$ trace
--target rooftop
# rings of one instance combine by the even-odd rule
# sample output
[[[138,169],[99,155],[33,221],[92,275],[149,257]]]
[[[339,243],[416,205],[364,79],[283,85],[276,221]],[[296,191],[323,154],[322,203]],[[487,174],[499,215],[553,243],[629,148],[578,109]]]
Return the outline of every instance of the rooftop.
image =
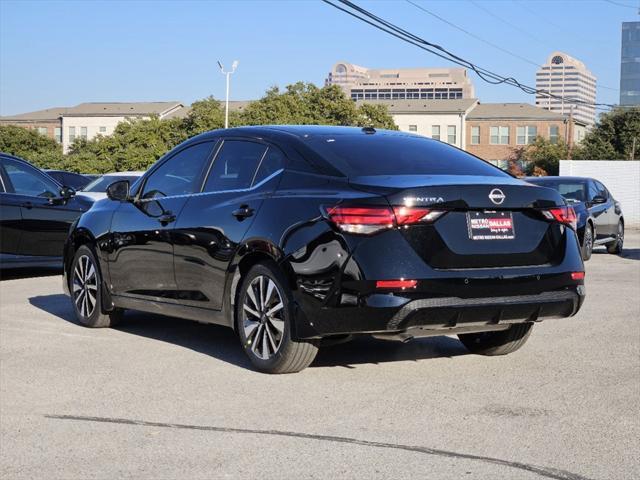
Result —
[[[465,113],[477,103],[478,99],[457,99],[455,100],[360,100],[356,102],[358,106],[364,103],[373,104],[386,105],[390,114],[410,113]]]
[[[175,101],[171,102],[94,102],[82,103],[73,107],[61,107],[53,108],[9,116],[0,117],[0,120],[15,121],[32,121],[55,120],[63,116],[71,117],[74,116],[99,116],[158,115],[163,116],[182,107],[182,103]]]
[[[525,103],[479,103],[467,116],[467,120],[489,120],[493,119],[516,120],[567,120],[567,116],[557,112],[551,111]]]

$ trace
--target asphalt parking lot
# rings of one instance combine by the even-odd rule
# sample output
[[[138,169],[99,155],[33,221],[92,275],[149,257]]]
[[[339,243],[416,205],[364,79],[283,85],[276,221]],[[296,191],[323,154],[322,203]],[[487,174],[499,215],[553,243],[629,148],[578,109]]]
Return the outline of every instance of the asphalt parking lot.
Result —
[[[62,295],[60,277],[36,272],[6,275],[0,287],[0,476],[7,479],[168,478],[414,478],[623,479],[640,477],[640,233],[629,233],[623,258],[596,252],[586,266],[588,299],[577,317],[537,324],[527,346],[510,356],[489,358],[470,355],[454,337],[435,337],[404,344],[366,338],[324,349],[312,366],[297,375],[271,376],[252,371],[233,333],[225,328],[132,312],[118,329],[90,330],[75,324],[68,299]]]

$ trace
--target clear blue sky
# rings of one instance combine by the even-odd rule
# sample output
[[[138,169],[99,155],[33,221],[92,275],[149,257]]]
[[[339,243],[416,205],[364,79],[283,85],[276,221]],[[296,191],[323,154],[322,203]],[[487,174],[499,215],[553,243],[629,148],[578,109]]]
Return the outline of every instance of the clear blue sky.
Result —
[[[444,61],[369,27],[317,0],[295,1],[57,1],[53,0],[29,1],[0,0],[0,115],[7,115],[56,106],[69,106],[88,101],[143,101],[176,100],[188,102],[210,95],[224,98],[224,78],[217,70],[216,59],[228,65],[236,58],[241,62],[232,79],[231,99],[255,99],[273,84],[281,86],[301,80],[321,85],[331,66],[339,59],[370,67],[414,67],[445,66]],[[615,90],[599,88],[598,102],[618,103],[621,21],[639,21],[637,0],[615,0],[620,4],[637,8],[628,8],[604,1],[456,0],[444,1],[414,0],[425,7],[481,37],[532,61],[543,63],[551,50],[562,50],[585,62],[602,84]],[[404,1],[355,1],[363,7],[486,68],[515,77],[525,83],[534,84],[535,67],[477,41],[415,8]],[[483,102],[535,100],[512,87],[487,85],[474,76],[477,95]]]

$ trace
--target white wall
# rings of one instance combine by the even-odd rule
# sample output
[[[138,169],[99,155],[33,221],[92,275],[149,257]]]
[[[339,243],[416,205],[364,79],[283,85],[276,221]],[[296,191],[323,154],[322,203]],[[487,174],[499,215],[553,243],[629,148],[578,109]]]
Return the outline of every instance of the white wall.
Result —
[[[414,133],[428,137],[432,137],[432,126],[436,125],[440,125],[440,140],[447,143],[447,130],[448,126],[452,125],[456,127],[456,142],[452,144],[460,148],[465,148],[465,117],[455,113],[449,114],[434,114],[426,113],[412,114],[394,113],[392,116],[400,131],[406,132],[410,132],[409,125],[415,125],[417,129]]]
[[[87,141],[100,134],[105,135],[111,135],[118,123],[123,121],[128,117],[122,116],[80,116],[76,117],[68,116],[63,116],[62,120],[63,136],[62,144],[64,153],[67,153],[72,143],[69,138],[69,127],[75,127],[75,132],[76,138],[81,137],[81,127],[87,127]],[[100,132],[100,127],[105,127],[106,132]]]
[[[640,228],[640,161],[621,161],[560,160],[560,175],[590,177],[601,181],[611,193],[615,199],[620,202],[627,227]]]

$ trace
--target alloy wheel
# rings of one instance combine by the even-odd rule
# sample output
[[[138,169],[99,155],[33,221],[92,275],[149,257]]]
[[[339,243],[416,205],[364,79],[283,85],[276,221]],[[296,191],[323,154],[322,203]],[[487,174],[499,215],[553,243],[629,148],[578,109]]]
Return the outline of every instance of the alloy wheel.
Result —
[[[73,281],[73,296],[75,305],[78,311],[83,317],[88,318],[92,315],[95,309],[97,301],[98,281],[95,267],[91,259],[86,254],[79,257],[74,270]]]
[[[592,228],[588,226],[585,233],[584,243],[584,247],[586,252],[590,252],[592,250],[593,246],[593,237]]]
[[[283,342],[285,325],[284,314],[284,305],[281,292],[273,280],[266,275],[259,275],[252,280],[247,287],[246,294],[244,298],[242,320],[246,342],[253,354],[263,360],[267,360],[275,355]]]
[[[623,224],[619,222],[618,224],[617,239],[618,244],[620,249],[622,249],[624,240],[624,229]]]

